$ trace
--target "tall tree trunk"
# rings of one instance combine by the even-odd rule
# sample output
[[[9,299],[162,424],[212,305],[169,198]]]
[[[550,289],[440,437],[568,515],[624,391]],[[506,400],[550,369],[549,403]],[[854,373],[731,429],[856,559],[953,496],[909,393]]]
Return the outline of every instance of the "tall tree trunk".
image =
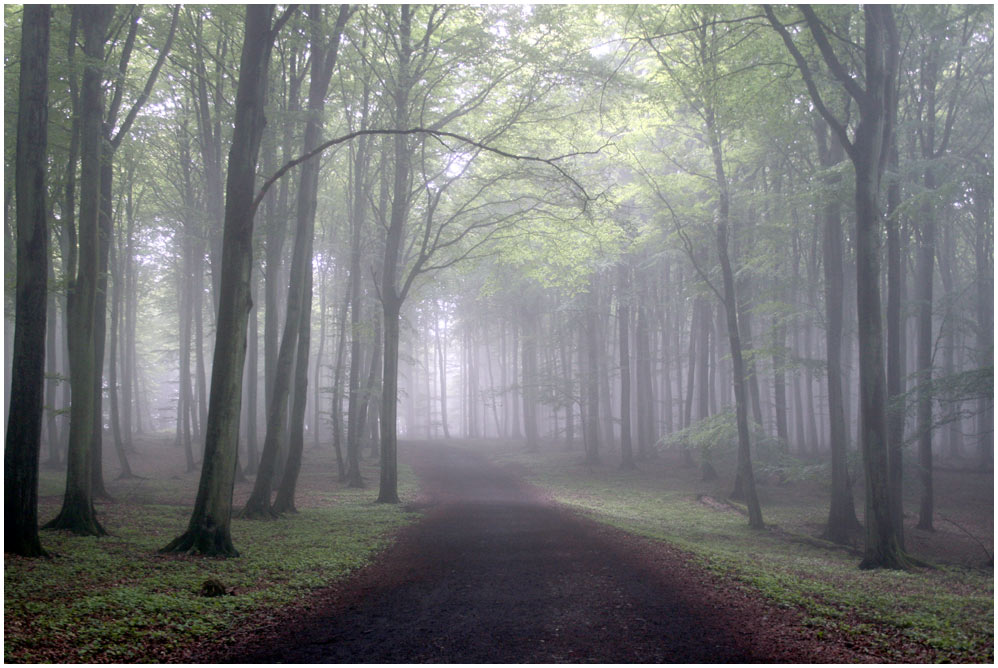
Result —
[[[521,311],[520,320],[523,324],[523,332],[521,337],[522,383],[522,390],[524,425],[526,440],[526,451],[535,453],[538,449],[538,384],[539,380],[537,376],[537,334],[538,326],[536,313],[530,308],[526,308]]]
[[[280,511],[271,507],[270,495],[276,471],[275,462],[284,435],[293,370],[297,364],[299,376],[292,408],[298,411],[291,416],[288,450],[291,461],[284,464],[285,493],[278,495],[284,509],[293,510],[293,495],[300,465],[306,400],[309,332],[300,330],[303,323],[309,329],[312,300],[312,256],[316,202],[320,161],[313,160],[302,163],[297,198],[297,216],[287,301],[287,313],[274,375],[274,385],[268,409],[267,428],[260,465],[251,495],[240,516],[249,518],[273,516]],[[318,6],[310,6],[312,33],[312,67],[303,154],[309,153],[320,143],[325,96],[337,55],[340,33],[350,11],[341,6],[342,22],[337,23],[338,31],[334,32],[328,48],[318,40],[324,40],[319,29],[321,10]]]
[[[993,224],[994,217],[993,204],[993,164],[986,161],[977,163],[977,173],[973,180],[974,206],[972,210],[975,226],[974,263],[975,274],[976,348],[978,357],[974,362],[980,367],[993,366],[994,335],[993,318],[994,271],[992,250],[994,245]],[[994,452],[993,437],[993,397],[982,393],[977,402],[975,423],[976,431],[978,464],[984,471],[993,469]]]
[[[522,387],[522,377],[519,383],[517,371],[519,370],[518,360],[520,352],[519,337],[519,329],[516,322],[511,322],[512,337],[511,346],[511,364],[510,368],[511,374],[510,392],[512,429],[511,430],[511,437],[516,440],[522,439],[520,412]]]
[[[349,292],[345,291],[337,320],[339,324],[337,339],[337,348],[334,371],[332,392],[331,415],[333,434],[333,445],[337,461],[338,480],[342,482],[346,480],[347,472],[342,453],[342,379],[346,335],[347,309],[349,305]]]
[[[957,328],[954,321],[953,305],[958,297],[954,288],[953,271],[952,267],[955,253],[952,225],[943,225],[942,230],[943,236],[942,245],[938,252],[938,264],[947,307],[942,326],[943,346],[943,376],[952,376],[957,370],[956,352],[957,348]],[[959,423],[962,406],[962,402],[954,400],[948,403],[944,417],[947,455],[954,459],[962,456],[962,434]]]
[[[822,256],[825,282],[826,332],[826,378],[828,395],[830,448],[831,456],[831,496],[829,514],[823,536],[836,543],[845,544],[861,527],[856,517],[848,471],[848,431],[845,419],[842,383],[841,349],[843,334],[843,300],[844,294],[843,243],[840,204],[834,197],[826,201],[819,214],[823,224]],[[833,136],[830,147],[827,141],[827,124],[821,119],[813,125],[822,168],[828,169],[844,160],[844,150]],[[839,174],[826,178],[826,185],[833,187],[841,181]]]
[[[383,341],[382,340],[383,335],[381,319],[376,316],[375,320],[374,343],[372,347],[372,354],[366,386],[366,392],[361,399],[364,404],[362,415],[362,424],[366,421],[370,455],[373,459],[378,456],[378,444],[379,438],[378,429],[379,411],[381,387],[379,373],[382,369],[382,362],[381,358]]]
[[[210,555],[237,556],[230,532],[233,487],[236,468],[242,380],[246,349],[246,328],[251,305],[250,284],[253,256],[253,200],[255,171],[263,128],[268,63],[273,41],[281,23],[271,28],[272,5],[249,5],[246,9],[244,40],[239,73],[233,134],[228,163],[218,316],[203,464],[197,497],[187,531],[163,548],[163,552],[197,552]]]
[[[73,9],[79,13],[84,39],[84,52],[89,60],[83,71],[80,100],[81,162],[81,193],[79,219],[79,243],[77,277],[68,287],[69,310],[67,321],[71,374],[72,395],[66,488],[62,509],[44,528],[64,529],[83,535],[102,535],[106,532],[97,521],[93,504],[92,452],[95,403],[94,391],[97,374],[94,343],[99,251],[100,164],[103,111],[103,99],[101,67],[106,31],[114,12],[114,6],[82,6]]]
[[[902,489],[905,412],[902,404],[904,388],[904,364],[905,338],[902,334],[903,327],[902,310],[904,283],[903,245],[900,232],[901,223],[900,218],[901,190],[898,149],[896,145],[896,138],[891,138],[890,155],[890,178],[887,191],[886,237],[887,241],[887,279],[888,289],[886,311],[887,341],[886,361],[887,365],[886,375],[888,403],[887,416],[888,442],[888,482],[890,489],[891,516],[898,545],[903,549],[905,540],[904,535],[903,499]]]
[[[722,272],[724,301],[730,348],[736,409],[736,419],[738,435],[738,479],[741,483],[741,489],[748,508],[750,527],[757,529],[765,528],[760,505],[757,497],[751,460],[750,437],[748,418],[748,401],[737,310],[737,298],[733,274],[728,252],[729,199],[728,184],[723,165],[720,140],[713,122],[713,112],[708,110],[706,121],[708,140],[711,146],[716,178],[719,190],[716,241],[719,260]]]
[[[628,470],[635,468],[631,438],[630,362],[629,339],[630,302],[629,285],[629,269],[622,261],[618,266],[618,306],[617,315],[619,331],[619,343],[621,395],[621,468]]]
[[[59,347],[61,343],[59,336],[59,323],[56,295],[51,291],[47,291],[46,342],[46,371],[44,403],[46,411],[45,436],[48,449],[47,467],[55,468],[60,463],[62,444],[61,435],[57,418],[57,395],[58,383],[63,381],[58,378],[59,372]],[[53,285],[55,280],[54,271],[52,263],[48,263],[48,285]]]
[[[447,417],[448,412],[447,403],[447,385],[446,381],[447,377],[446,342],[441,336],[439,325],[440,314],[438,311],[434,321],[435,344],[437,361],[439,369],[439,374],[441,425],[445,439],[449,439],[450,435]],[[444,337],[446,337],[446,318],[444,328]],[[439,303],[435,303],[435,306],[439,307]]]
[[[394,164],[390,212],[386,234],[382,267],[381,296],[383,311],[384,343],[381,409],[381,467],[378,503],[399,503],[397,459],[397,413],[399,322],[401,308],[405,295],[398,283],[399,264],[402,258],[402,246],[410,199],[410,186],[411,156],[407,138],[398,133],[393,139]],[[413,83],[410,79],[412,8],[403,4],[399,9],[397,84],[392,93],[394,127],[398,130],[407,129],[409,122],[409,97]]]
[[[259,272],[253,271],[251,277],[250,297],[253,303],[249,321],[246,397],[247,402],[246,413],[246,439],[247,453],[244,469],[245,474],[255,474],[258,469],[259,457],[258,446],[257,417],[259,378],[259,335],[258,326],[259,306],[256,300],[259,288]]]
[[[118,383],[117,371],[119,356],[118,336],[120,320],[120,307],[122,300],[122,283],[123,273],[117,261],[112,238],[110,251],[109,266],[113,279],[110,339],[109,343],[110,355],[108,362],[109,367],[109,387],[110,417],[113,442],[121,470],[119,474],[119,479],[126,479],[135,477],[129,464],[125,450],[120,427]],[[131,201],[127,205],[131,216]]]
[[[638,456],[643,459],[649,459],[653,454],[656,441],[653,407],[654,395],[652,380],[653,368],[653,360],[650,349],[648,320],[646,299],[647,295],[643,280],[639,285],[636,322],[635,327],[635,343],[636,389],[637,394],[636,411],[638,438]],[[673,432],[671,383],[668,377],[669,360],[663,360],[665,380],[664,379],[663,414],[665,421],[665,428],[669,433]]]
[[[886,161],[897,103],[895,85],[900,48],[892,7],[884,5],[864,5],[864,87],[841,64],[828,40],[825,28],[810,6],[801,6],[808,28],[819,46],[825,63],[859,107],[860,117],[850,142],[846,126],[832,116],[824,104],[807,64],[785,27],[776,20],[771,8],[765,8],[769,21],[779,33],[797,63],[816,108],[834,129],[853,163],[855,176],[857,313],[859,348],[860,392],[860,437],[866,483],[866,543],[861,568],[905,568],[910,563],[897,539],[897,532],[891,510],[892,504],[889,480],[889,439],[886,416],[887,392],[884,364],[880,282],[881,212],[879,205],[880,180]]]
[[[933,461],[932,387],[934,342],[932,316],[936,225],[932,203],[927,201],[922,206],[916,277],[916,294],[918,302],[918,345],[917,352],[918,386],[917,397],[918,443],[918,475],[921,487],[918,528],[922,530],[933,531],[934,494],[932,469]],[[935,177],[929,167],[924,175],[924,186],[930,194],[935,188]]]
[[[48,5],[27,6],[23,8],[15,170],[17,241],[17,284],[15,298],[15,323],[9,408],[4,455],[4,551],[32,558],[47,555],[39,540],[37,515],[39,459],[43,409],[48,262],[48,228],[46,214],[46,178],[48,91],[48,58],[51,9]]]
[[[328,261],[324,261],[320,270],[320,283],[319,287],[320,303],[319,321],[320,325],[318,347],[314,364],[313,385],[313,450],[320,450],[321,392],[321,370],[326,338],[327,300],[327,283],[326,278],[328,270]]]
[[[600,439],[599,420],[600,401],[599,380],[599,358],[600,354],[598,330],[598,298],[597,291],[598,287],[595,278],[590,283],[585,315],[586,319],[585,328],[586,343],[585,347],[587,357],[585,373],[583,379],[585,386],[586,408],[585,414],[586,426],[586,455],[585,460],[588,465],[595,465],[599,463],[599,443]]]

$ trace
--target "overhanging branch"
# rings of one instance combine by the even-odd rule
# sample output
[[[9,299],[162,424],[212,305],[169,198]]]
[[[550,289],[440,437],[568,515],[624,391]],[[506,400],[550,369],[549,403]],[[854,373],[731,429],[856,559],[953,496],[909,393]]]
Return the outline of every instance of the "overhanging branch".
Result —
[[[377,129],[359,130],[328,140],[311,151],[286,163],[265,181],[252,203],[251,213],[254,214],[269,188],[291,169],[319,155],[327,149],[365,135],[408,135],[423,134],[435,137],[447,150],[454,150],[443,141],[445,137],[509,159],[547,164],[556,170],[580,192],[585,206],[593,199],[579,182],[557,163],[567,158],[584,155],[598,154],[607,144],[593,151],[583,151],[570,153],[548,158],[516,154],[485,144],[465,136],[450,132],[425,128],[400,129]]]

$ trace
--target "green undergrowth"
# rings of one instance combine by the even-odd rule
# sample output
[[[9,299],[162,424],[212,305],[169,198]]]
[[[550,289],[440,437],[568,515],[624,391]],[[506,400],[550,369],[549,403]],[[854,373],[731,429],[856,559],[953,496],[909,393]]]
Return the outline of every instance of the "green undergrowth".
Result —
[[[517,467],[529,481],[549,491],[557,501],[576,508],[592,518],[636,534],[669,543],[687,552],[692,560],[737,586],[757,591],[781,607],[796,608],[819,638],[833,635],[884,661],[992,662],[994,621],[993,570],[940,565],[910,572],[858,570],[859,553],[816,540],[827,511],[824,498],[810,498],[799,488],[760,487],[767,530],[752,531],[738,506],[723,498],[731,479],[710,483],[699,482],[696,469],[671,469],[656,463],[637,471],[623,472],[611,464],[593,467],[581,464],[581,455],[548,450],[536,455],[508,447],[493,458]]]
[[[288,604],[368,563],[375,553],[387,545],[393,531],[418,516],[399,505],[376,504],[377,485],[356,491],[334,483],[306,485],[299,499],[299,513],[271,521],[233,520],[232,535],[240,557],[229,559],[157,554],[157,550],[183,531],[189,518],[190,505],[163,502],[189,494],[192,478],[188,477],[110,484],[115,501],[98,503],[98,516],[110,535],[101,538],[73,536],[65,532],[42,531],[42,544],[54,557],[34,560],[5,556],[4,576],[5,662],[130,662],[167,660],[181,648],[230,628],[254,613]],[[405,499],[414,497],[415,481],[408,468],[400,465],[400,495]],[[228,593],[215,597],[201,596],[202,583],[212,578],[222,584]],[[43,520],[58,511],[57,499],[45,498],[39,511]],[[40,488],[44,491],[60,488],[59,476],[45,473]]]

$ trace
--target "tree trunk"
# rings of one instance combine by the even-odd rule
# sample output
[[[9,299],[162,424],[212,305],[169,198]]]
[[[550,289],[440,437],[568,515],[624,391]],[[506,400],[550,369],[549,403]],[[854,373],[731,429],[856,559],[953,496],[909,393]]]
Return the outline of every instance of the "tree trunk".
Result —
[[[932,470],[933,461],[932,388],[934,342],[932,316],[936,225],[932,203],[926,200],[921,209],[922,219],[916,276],[916,297],[918,301],[918,340],[917,355],[918,383],[917,399],[918,441],[918,475],[921,486],[918,529],[933,531],[934,494]],[[935,177],[929,167],[924,175],[924,186],[930,195],[935,188]]]
[[[126,479],[135,477],[129,464],[125,450],[120,427],[118,392],[118,380],[117,371],[119,355],[118,336],[120,320],[120,305],[122,301],[122,271],[117,262],[114,247],[114,240],[112,239],[110,251],[109,267],[113,275],[113,282],[110,339],[109,343],[110,355],[108,362],[109,370],[109,385],[110,417],[113,442],[121,470],[119,474],[119,479]],[[126,205],[131,210],[130,202]]]
[[[250,282],[253,259],[253,200],[255,171],[263,129],[268,61],[276,31],[270,25],[274,6],[249,4],[246,9],[244,40],[239,72],[232,143],[228,163],[218,316],[203,464],[197,497],[187,531],[163,548],[163,552],[196,552],[209,555],[238,556],[230,532],[232,497],[237,455],[242,379],[246,350],[246,328],[251,305]]]
[[[247,382],[246,439],[247,453],[244,469],[245,474],[255,474],[258,469],[259,458],[258,445],[257,417],[259,377],[259,337],[258,326],[259,306],[256,300],[259,282],[258,273],[254,271],[251,276],[251,299],[253,303],[249,321],[247,376]]]
[[[37,518],[39,453],[43,411],[48,266],[48,228],[46,214],[46,174],[48,95],[48,57],[51,8],[47,5],[28,5],[23,8],[15,165],[17,244],[17,282],[15,298],[15,322],[9,407],[4,458],[4,551],[29,557],[46,556],[39,539]]]
[[[708,137],[712,152],[716,178],[719,190],[716,242],[722,273],[725,311],[726,315],[732,366],[732,377],[734,388],[738,437],[738,477],[748,509],[750,527],[757,529],[765,528],[760,505],[757,497],[751,460],[750,433],[748,418],[748,399],[737,312],[737,299],[732,268],[728,254],[729,198],[727,181],[723,166],[720,141],[713,126],[713,114],[708,110],[706,126]]]
[[[993,207],[993,172],[991,163],[985,162],[977,164],[977,173],[973,181],[975,237],[974,251],[975,273],[976,349],[980,357],[974,360],[979,367],[993,366],[993,303],[994,285],[993,248],[994,244],[993,227],[994,214]],[[994,446],[993,441],[993,397],[982,393],[977,401],[976,414],[977,463],[984,471],[993,469]]]
[[[843,334],[843,301],[844,291],[843,246],[840,205],[837,199],[831,197],[820,210],[823,227],[822,256],[825,284],[826,332],[826,378],[828,394],[830,450],[831,454],[831,497],[829,514],[823,537],[839,544],[846,544],[861,527],[855,513],[848,471],[848,431],[845,419],[841,369],[841,349]],[[831,146],[827,142],[827,124],[819,119],[814,128],[821,165],[826,170],[844,160],[844,153],[840,143],[833,136]],[[842,178],[835,175],[826,179],[826,184],[833,188]]]
[[[597,286],[595,278],[590,284],[587,300],[585,331],[587,362],[585,372],[582,380],[585,384],[586,409],[585,413],[586,429],[586,453],[585,462],[590,466],[599,464],[599,443],[600,439],[599,422],[600,396],[598,379],[599,373],[599,366],[598,305]]]
[[[338,478],[340,482],[346,481],[347,473],[342,454],[342,377],[346,335],[347,309],[349,305],[349,291],[344,294],[343,302],[340,307],[338,318],[339,327],[337,337],[337,347],[332,390],[331,415],[333,434],[333,446],[336,454]]]
[[[630,302],[629,285],[629,269],[622,261],[618,266],[618,309],[617,313],[619,332],[619,351],[621,370],[621,461],[620,468],[627,470],[635,469],[631,438],[630,362],[629,339]]]
[[[895,138],[891,138],[890,156],[891,176],[888,186],[886,226],[887,250],[887,281],[888,287],[886,317],[887,334],[886,373],[888,407],[887,411],[888,449],[890,511],[898,545],[903,549],[904,545],[903,497],[902,490],[905,413],[902,395],[904,391],[904,364],[905,338],[903,334],[902,305],[904,298],[904,271],[902,242],[900,232],[900,219],[901,189],[898,151]]]
[[[439,370],[439,375],[441,423],[443,434],[445,439],[449,439],[450,435],[447,418],[447,385],[446,342],[441,336],[439,325],[440,314],[438,311],[434,320],[434,328],[436,353]],[[446,337],[446,318],[444,324],[444,337]],[[435,302],[435,306],[439,307],[439,303]]]
[[[523,332],[521,337],[522,383],[522,390],[524,425],[526,440],[526,449],[529,453],[538,451],[538,403],[537,399],[538,391],[537,362],[537,315],[531,308],[524,308],[520,319],[523,324]]]
[[[79,14],[84,37],[84,52],[89,60],[83,71],[80,100],[81,160],[81,193],[79,219],[79,248],[76,280],[68,286],[69,311],[67,321],[71,374],[72,395],[66,488],[62,509],[44,528],[63,529],[82,535],[104,535],[105,531],[97,521],[93,504],[92,448],[94,427],[96,362],[94,341],[99,253],[100,166],[103,111],[103,98],[101,66],[107,29],[114,12],[114,6],[92,6],[74,8]]]

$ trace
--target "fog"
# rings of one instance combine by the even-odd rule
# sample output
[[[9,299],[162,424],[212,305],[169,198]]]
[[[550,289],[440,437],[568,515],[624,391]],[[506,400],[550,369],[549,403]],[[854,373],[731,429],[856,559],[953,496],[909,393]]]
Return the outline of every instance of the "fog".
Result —
[[[295,510],[297,476],[323,456],[330,486],[376,487],[381,502],[398,503],[398,440],[471,442],[482,451],[564,454],[586,469],[667,470],[717,485],[744,506],[750,527],[763,528],[767,511],[755,488],[806,478],[831,512],[820,534],[834,543],[857,544],[864,523],[864,566],[906,567],[899,540],[906,524],[931,531],[950,487],[934,488],[938,471],[989,476],[993,463],[993,38],[991,14],[970,7],[822,8],[540,6],[121,7],[101,11],[57,9],[45,25],[52,47],[31,52],[21,8],[5,7],[6,108],[5,171],[5,333],[7,449],[18,443],[24,458],[6,464],[36,489],[39,472],[65,474],[65,504],[51,526],[85,534],[103,533],[94,504],[118,478],[181,475],[200,482],[190,528],[167,549],[233,556],[230,516],[275,516]],[[40,140],[21,118],[46,111]],[[233,502],[233,482],[253,488],[244,508]],[[24,496],[24,522],[33,527],[36,492]],[[835,29],[854,33],[829,46]],[[48,249],[27,247],[39,233]]]

